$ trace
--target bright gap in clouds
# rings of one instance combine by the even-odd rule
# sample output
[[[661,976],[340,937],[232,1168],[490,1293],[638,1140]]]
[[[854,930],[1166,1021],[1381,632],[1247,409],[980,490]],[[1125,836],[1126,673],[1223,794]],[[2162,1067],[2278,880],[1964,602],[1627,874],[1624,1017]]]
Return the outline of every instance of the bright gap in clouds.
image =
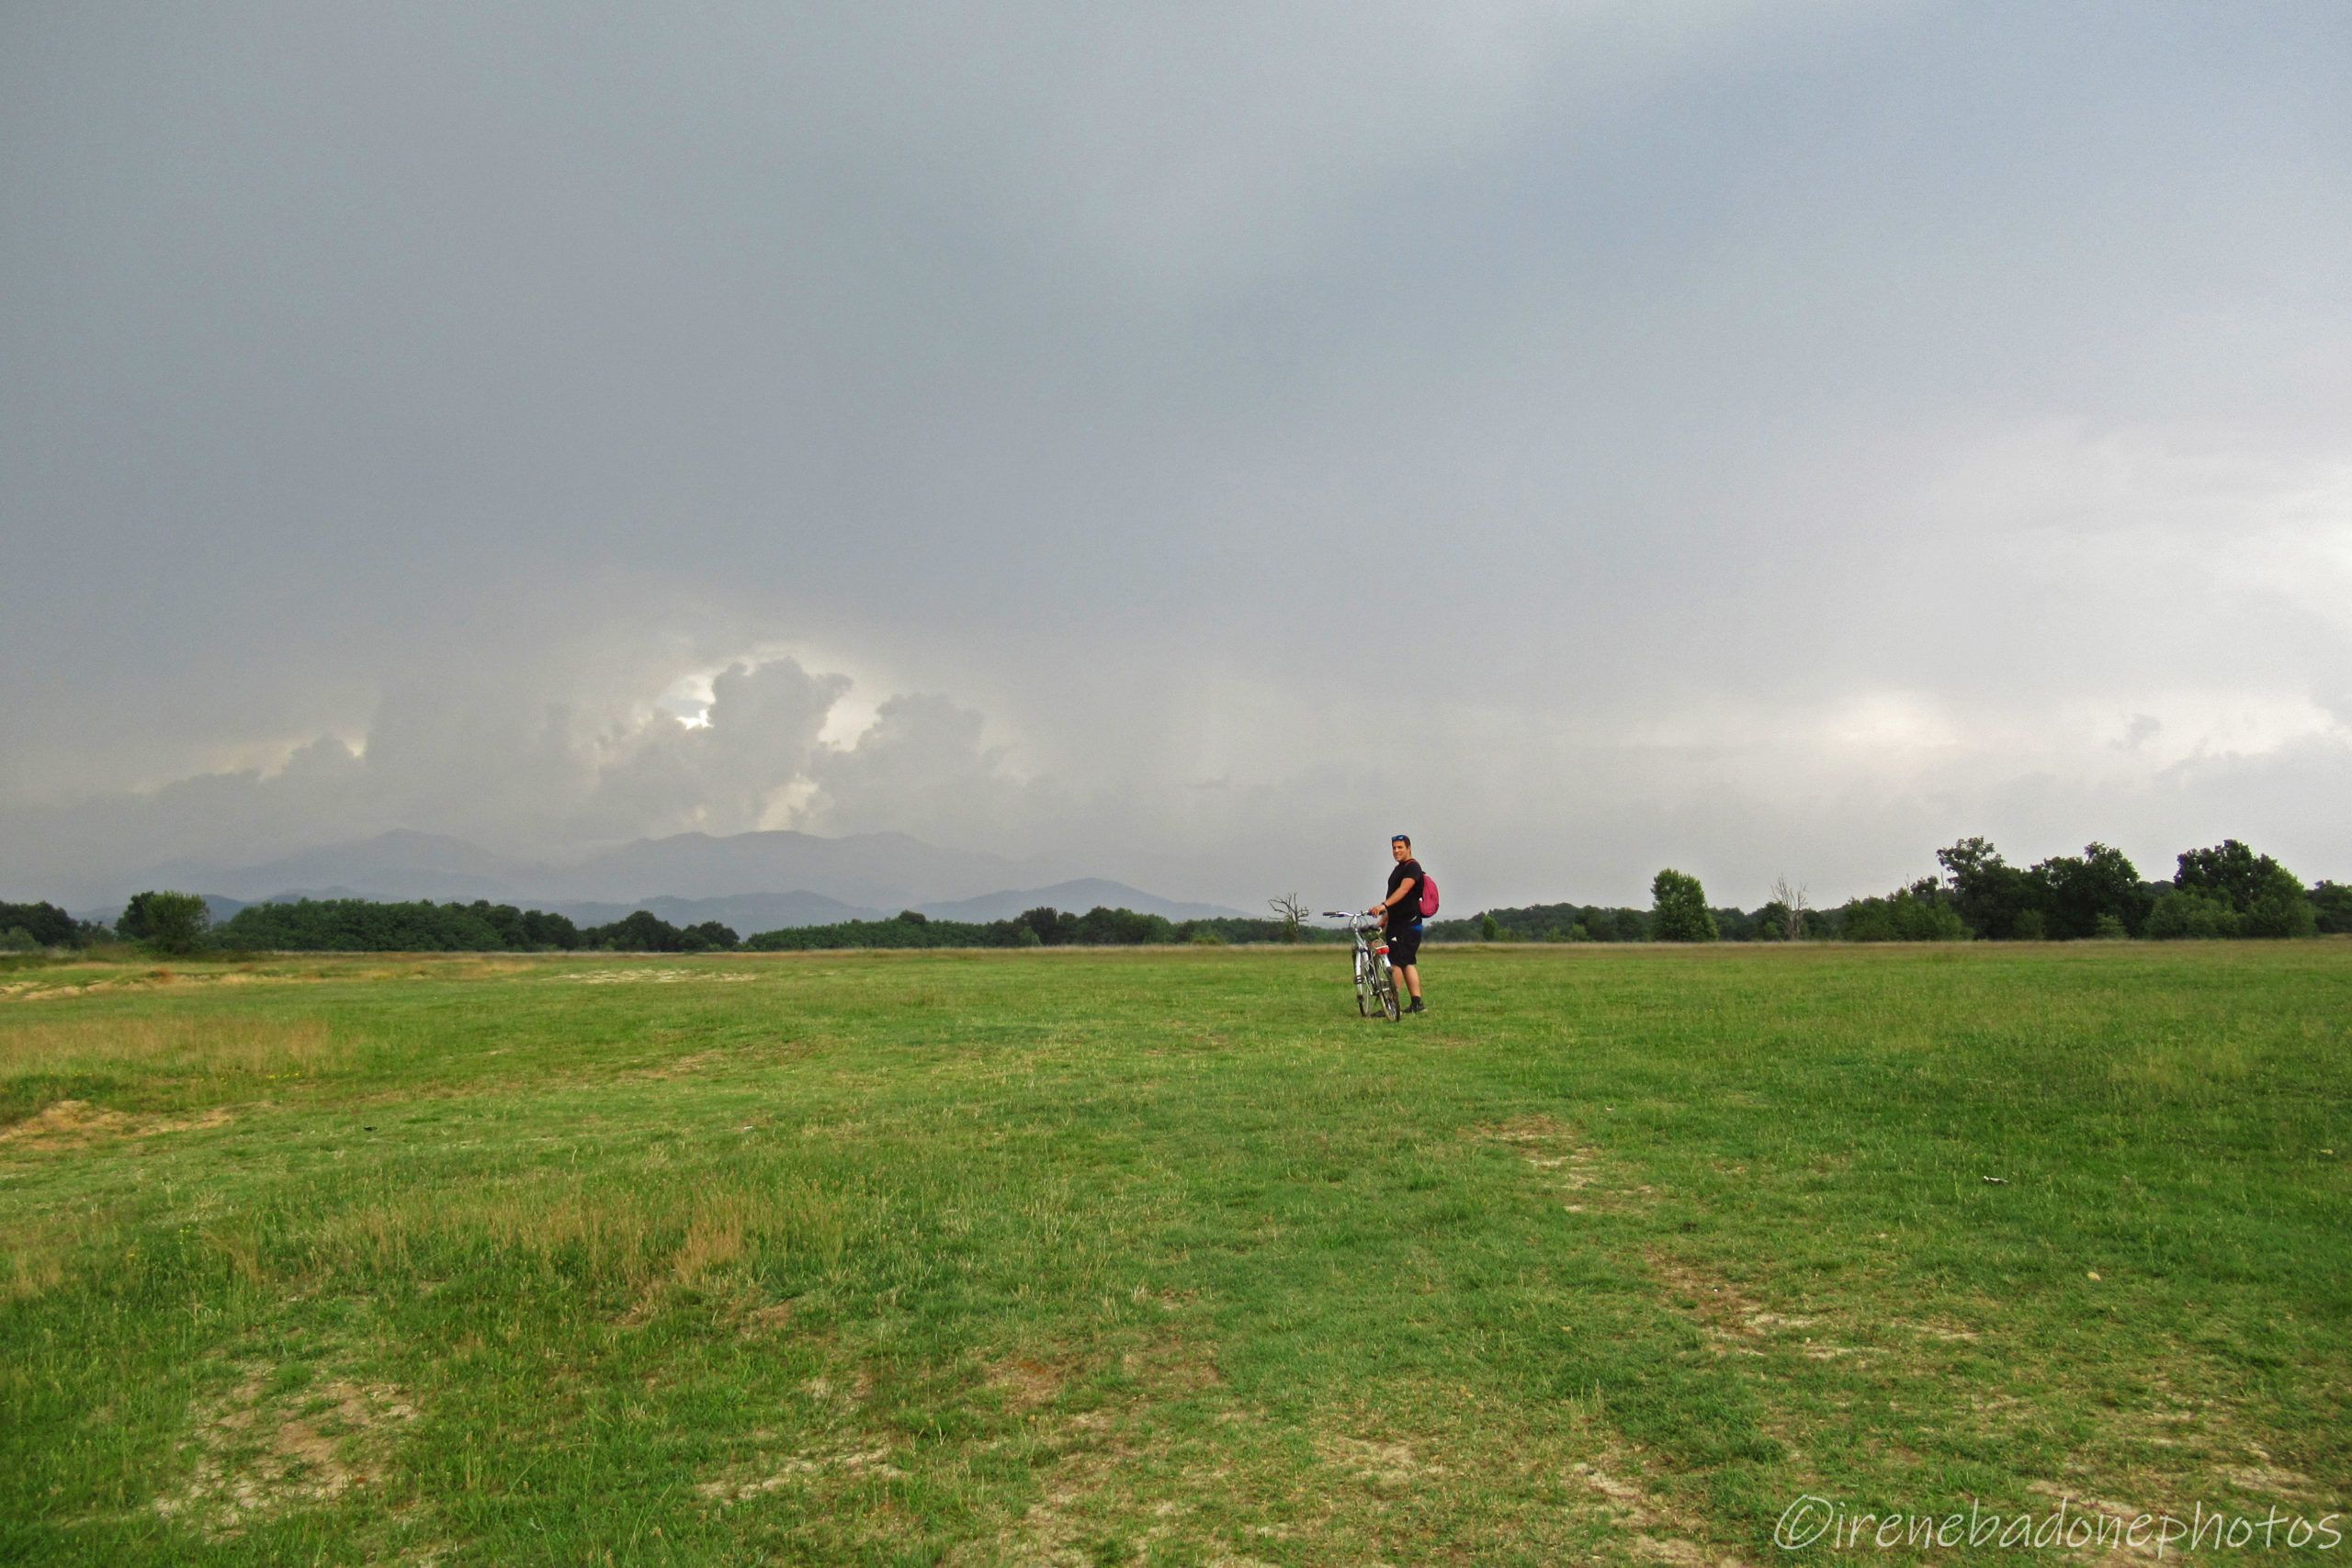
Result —
[[[700,730],[711,728],[718,677],[740,665],[754,673],[772,664],[787,661],[810,671],[840,674],[851,683],[831,702],[815,739],[820,745],[844,750],[854,749],[873,728],[889,694],[876,695],[876,686],[851,672],[843,661],[805,655],[800,649],[763,644],[750,653],[723,660],[677,678],[653,701],[654,710],[673,716],[684,730]],[[780,785],[800,785],[801,805],[809,792],[807,779],[780,781]]]

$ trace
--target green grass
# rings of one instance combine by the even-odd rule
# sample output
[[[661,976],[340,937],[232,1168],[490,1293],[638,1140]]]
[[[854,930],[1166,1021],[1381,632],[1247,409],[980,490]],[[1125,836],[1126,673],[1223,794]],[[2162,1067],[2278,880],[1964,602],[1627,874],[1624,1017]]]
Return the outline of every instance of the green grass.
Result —
[[[0,993],[0,1558],[55,1562],[1768,1562],[1782,1507],[1809,1492],[1859,1513],[2082,1508],[2319,1517],[2352,1506],[2352,944],[1430,951],[1428,1018],[1358,1021],[1341,953],[1231,950],[673,958],[266,960],[244,964],[10,966]]]

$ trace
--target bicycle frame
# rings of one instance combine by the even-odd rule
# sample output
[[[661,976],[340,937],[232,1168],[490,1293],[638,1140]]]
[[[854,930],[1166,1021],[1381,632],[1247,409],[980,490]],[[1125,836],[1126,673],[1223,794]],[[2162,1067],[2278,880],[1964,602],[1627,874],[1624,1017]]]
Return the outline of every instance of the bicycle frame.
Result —
[[[1353,940],[1354,976],[1361,1016],[1370,1017],[1376,1014],[1396,1022],[1402,1013],[1382,918],[1366,912],[1324,911],[1325,917],[1345,919]]]

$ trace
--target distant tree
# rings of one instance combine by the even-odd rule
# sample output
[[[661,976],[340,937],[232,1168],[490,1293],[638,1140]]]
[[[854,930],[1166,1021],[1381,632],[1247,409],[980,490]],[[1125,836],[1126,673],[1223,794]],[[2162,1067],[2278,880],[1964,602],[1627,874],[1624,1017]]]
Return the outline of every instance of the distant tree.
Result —
[[[2257,853],[2238,840],[2226,839],[2221,845],[2181,852],[2174,883],[2177,889],[2221,899],[2239,917],[2239,933],[2250,937],[2290,937],[2313,935],[2318,928],[2318,912],[2300,880],[2270,856]]]
[[[928,923],[929,917],[920,911],[912,909],[902,909],[896,918],[898,921],[910,925],[921,925]]]
[[[1493,914],[1489,911],[1482,914],[1480,920],[1480,941],[1487,942],[1493,942],[1500,940],[1500,929]]]
[[[2142,928],[2150,907],[2135,867],[2121,852],[2096,841],[2086,846],[2082,857],[2058,856],[2035,864],[2030,874],[2041,896],[2036,901],[2043,911],[2047,934],[2064,941],[2095,936],[2102,918],[2114,919],[2133,934]]]
[[[572,920],[560,914],[534,910],[524,911],[519,923],[522,947],[529,949],[553,949],[566,951],[576,949],[581,943],[580,932]]]
[[[0,953],[17,953],[37,951],[42,944],[23,926],[11,926],[0,931]]]
[[[1309,911],[1297,894],[1290,893],[1270,899],[1269,904],[1283,929],[1282,941],[1294,943],[1299,942],[1304,921]]]
[[[1979,936],[1991,940],[2026,939],[2029,929],[2038,937],[2047,923],[2041,906],[2046,894],[2042,885],[2026,871],[2007,865],[1995,848],[1983,837],[1971,837],[1938,852],[1938,859],[1947,874],[1952,901],[1964,924]]]
[[[21,929],[35,947],[56,947],[86,945],[95,928],[86,928],[62,908],[47,902],[27,904],[0,902],[0,929]]]
[[[1063,923],[1067,919],[1074,928],[1075,918],[1063,916],[1050,905],[1026,910],[1017,917],[1019,922],[1030,928],[1038,936],[1040,945],[1058,945],[1066,940]]]
[[[2242,914],[2244,935],[2261,938],[2301,938],[2317,934],[2317,909],[2299,879],[2283,867],[2274,866],[2264,885]]]
[[[2313,886],[2309,896],[2314,908],[2316,931],[2321,933],[2333,934],[2352,933],[2352,886],[2324,880]]]
[[[128,940],[142,942],[164,953],[185,953],[195,951],[209,923],[209,910],[199,895],[164,891],[146,891],[132,897],[116,928]]]
[[[684,934],[676,927],[641,908],[617,921],[582,932],[585,942],[607,951],[674,953],[684,950]]]
[[[1924,887],[1917,884],[1882,897],[1850,899],[1838,912],[1838,935],[1850,942],[1917,942],[1966,940],[1967,930],[1952,904],[1931,881]]]
[[[489,933],[494,950],[517,950],[530,945],[526,938],[523,911],[512,905],[494,905],[486,900],[477,900],[462,910],[469,925]]]
[[[740,944],[738,933],[719,921],[709,920],[685,928],[680,934],[680,950],[690,952],[717,951],[731,951]],[[922,918],[917,916],[917,924]]]
[[[1651,934],[1655,940],[1669,942],[1713,942],[1718,939],[1718,928],[1698,878],[1670,869],[1661,870],[1654,879]]]
[[[2156,898],[2143,927],[2143,935],[2157,940],[2222,939],[2240,935],[2241,918],[2222,897],[2203,891],[2170,889]]]
[[[1804,931],[1804,918],[1810,908],[1807,888],[1802,885],[1792,886],[1785,874],[1776,878],[1771,904],[1766,906],[1769,910],[1776,906],[1781,938],[1792,942],[1801,940]]]
[[[2280,868],[2268,855],[2259,855],[2239,840],[2230,839],[2216,846],[2184,852],[2178,856],[2174,886],[2181,890],[2217,895],[2234,910],[2243,913],[2263,891],[2272,873]]]
[[[1119,908],[1097,906],[1077,919],[1076,935],[1071,939],[1084,945],[1136,945],[1173,941],[1174,926],[1163,917]]]

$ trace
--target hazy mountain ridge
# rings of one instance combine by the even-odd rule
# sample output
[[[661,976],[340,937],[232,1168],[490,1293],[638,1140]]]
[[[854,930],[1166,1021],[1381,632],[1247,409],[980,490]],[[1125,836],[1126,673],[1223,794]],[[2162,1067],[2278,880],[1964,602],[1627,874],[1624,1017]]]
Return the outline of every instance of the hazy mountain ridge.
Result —
[[[198,890],[218,905],[340,897],[469,902],[483,899],[561,913],[584,925],[609,922],[642,908],[676,925],[717,919],[740,932],[885,917],[908,908],[942,919],[988,921],[1045,904],[1080,911],[1101,903],[1177,919],[1236,915],[1225,907],[1173,900],[1108,879],[1043,881],[1055,868],[1041,863],[940,848],[900,833],[875,833],[831,839],[790,830],[724,836],[691,833],[639,840],[562,864],[519,862],[456,838],[399,829],[351,843],[314,847],[246,866],[185,859],[161,863],[122,894],[151,886]],[[119,902],[95,917],[112,919]]]

